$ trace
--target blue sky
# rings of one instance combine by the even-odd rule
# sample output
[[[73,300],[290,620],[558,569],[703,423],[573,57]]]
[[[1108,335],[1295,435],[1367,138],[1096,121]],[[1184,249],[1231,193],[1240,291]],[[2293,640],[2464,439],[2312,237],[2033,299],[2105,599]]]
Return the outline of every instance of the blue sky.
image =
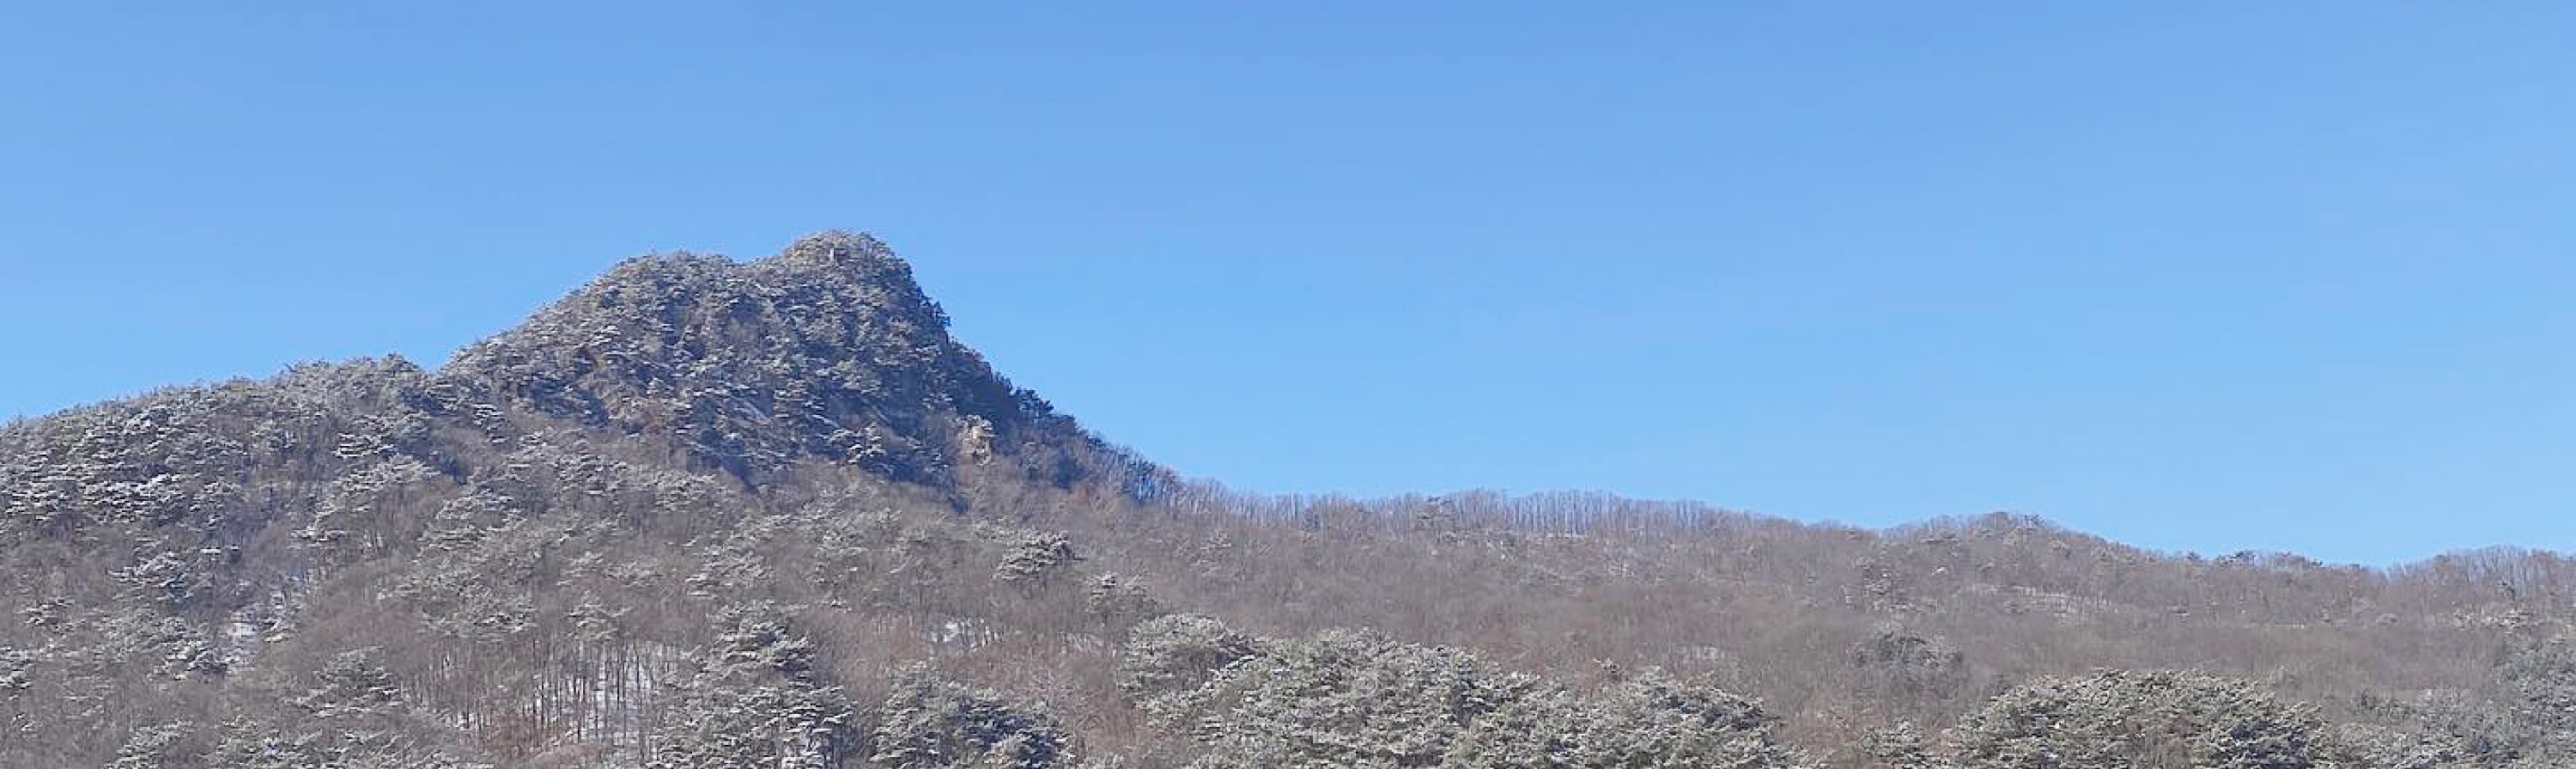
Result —
[[[1343,3],[1004,3],[961,14],[919,4],[467,4],[43,5],[0,16],[0,411],[33,415],[164,384],[268,373],[292,361],[395,352],[433,364],[631,254],[682,248],[757,257],[812,229],[868,229],[906,253],[967,342],[1095,428],[1185,472],[1264,491],[1607,490],[1871,525],[2004,508],[2151,547],[2221,553],[2253,547],[2379,564],[2496,542],[2571,549],[2576,541],[2576,51],[2576,7],[2560,3]]]

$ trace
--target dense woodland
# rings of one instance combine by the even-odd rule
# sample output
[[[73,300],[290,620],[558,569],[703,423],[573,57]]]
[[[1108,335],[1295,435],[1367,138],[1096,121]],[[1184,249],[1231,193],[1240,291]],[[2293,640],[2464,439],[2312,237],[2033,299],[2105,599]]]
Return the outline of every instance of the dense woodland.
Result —
[[[1697,505],[1579,494],[1466,493],[1373,500],[1257,496],[1179,477],[1086,431],[948,336],[945,317],[882,244],[864,235],[822,233],[754,263],[683,253],[636,258],[434,371],[395,358],[300,366],[269,379],[175,388],[8,425],[0,444],[0,767],[1398,767],[2379,768],[2576,767],[2576,562],[2555,553],[2496,548],[2375,570],[2262,552],[2213,558],[2142,551],[2011,514],[1944,520],[1884,531],[1806,524]]]

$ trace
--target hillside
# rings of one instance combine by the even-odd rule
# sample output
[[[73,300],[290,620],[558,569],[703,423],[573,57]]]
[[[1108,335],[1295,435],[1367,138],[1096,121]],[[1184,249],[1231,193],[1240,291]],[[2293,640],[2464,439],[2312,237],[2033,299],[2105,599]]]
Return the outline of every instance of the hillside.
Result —
[[[1580,494],[1457,493],[1375,500],[1264,497],[1182,478],[1087,431],[947,334],[947,318],[885,244],[865,235],[825,232],[756,262],[682,253],[636,257],[433,371],[393,358],[300,366],[271,378],[174,388],[8,425],[0,440],[0,767],[948,767],[952,766],[2531,767],[2576,765],[2576,561],[2548,552],[2496,548],[2376,570],[2260,552],[2213,558],[2142,551],[2015,514],[1937,521],[1883,531],[1812,525],[1698,505]]]

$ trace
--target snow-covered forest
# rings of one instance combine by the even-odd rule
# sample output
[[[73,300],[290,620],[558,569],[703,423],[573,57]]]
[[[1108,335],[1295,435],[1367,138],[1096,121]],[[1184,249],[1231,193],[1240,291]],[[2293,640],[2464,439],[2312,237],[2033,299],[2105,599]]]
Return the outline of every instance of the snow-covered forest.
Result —
[[[394,358],[303,365],[270,378],[174,388],[7,425],[0,442],[0,767],[1398,767],[2379,768],[2576,767],[2576,561],[2547,551],[2477,550],[2392,569],[2344,568],[2276,552],[2210,558],[2149,552],[2002,513],[1881,530],[1811,525],[1698,505],[1579,494],[1456,493],[1369,500],[1257,496],[1182,478],[1090,433],[948,335],[946,317],[884,245],[865,235],[825,232],[762,261],[673,253],[636,258],[434,371]]]

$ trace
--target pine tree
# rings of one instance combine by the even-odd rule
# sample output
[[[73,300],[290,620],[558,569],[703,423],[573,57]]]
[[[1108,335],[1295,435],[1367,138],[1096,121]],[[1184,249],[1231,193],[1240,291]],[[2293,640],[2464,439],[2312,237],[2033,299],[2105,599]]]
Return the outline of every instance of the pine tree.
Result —
[[[1058,722],[1034,708],[989,691],[975,690],[944,678],[927,667],[913,667],[899,678],[879,712],[872,763],[887,769],[1047,769],[1073,765],[1069,736]]]
[[[2083,677],[2045,679],[2008,691],[1962,722],[1959,731],[1961,769],[2306,769],[2323,764],[2322,724],[2311,708],[2279,702],[2270,692],[2250,682],[2192,673],[2103,670]]]
[[[812,641],[792,633],[783,610],[772,604],[757,602],[727,608],[719,614],[714,640],[697,653],[690,675],[675,685],[667,730],[649,765],[655,769],[826,769],[837,766],[858,743],[857,715],[839,687],[826,685],[816,669]]]

